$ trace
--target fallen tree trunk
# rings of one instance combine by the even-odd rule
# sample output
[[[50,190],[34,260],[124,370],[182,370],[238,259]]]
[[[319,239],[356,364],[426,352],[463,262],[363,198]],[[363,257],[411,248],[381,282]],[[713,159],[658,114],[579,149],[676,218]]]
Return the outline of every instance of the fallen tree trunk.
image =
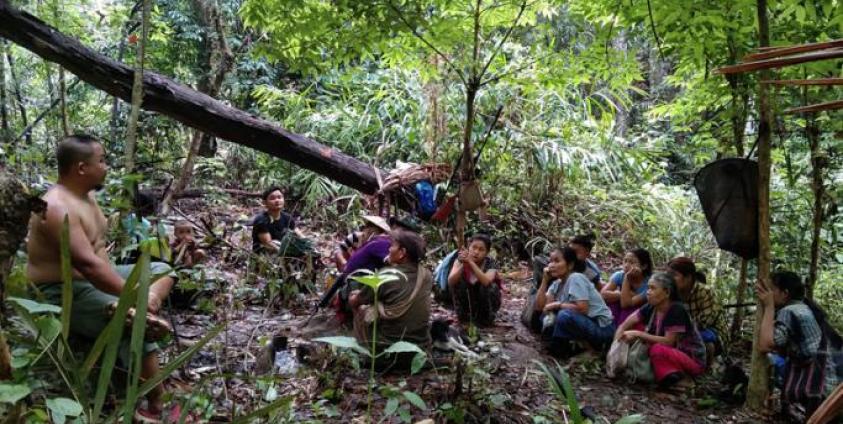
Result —
[[[143,79],[144,94],[142,107],[168,116],[184,124],[223,139],[264,152],[325,176],[335,181],[368,194],[375,193],[379,187],[374,167],[306,137],[288,131],[277,125],[232,107],[158,74],[146,72]],[[133,69],[104,55],[95,52],[29,14],[16,9],[6,0],[0,0],[0,35],[49,61],[57,63],[90,84],[125,101],[131,100]]]

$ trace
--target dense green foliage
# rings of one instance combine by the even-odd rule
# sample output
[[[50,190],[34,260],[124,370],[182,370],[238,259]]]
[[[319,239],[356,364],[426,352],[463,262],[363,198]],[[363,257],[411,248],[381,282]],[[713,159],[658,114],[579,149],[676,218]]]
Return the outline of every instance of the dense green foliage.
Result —
[[[650,0],[642,3],[611,0],[532,1],[444,0],[219,0],[218,4],[235,58],[234,68],[223,84],[221,99],[388,170],[397,162],[455,162],[468,124],[473,142],[479,142],[496,108],[503,107],[502,119],[494,125],[477,166],[490,204],[491,224],[471,221],[474,228],[494,227],[499,256],[512,266],[522,245],[532,253],[580,232],[594,231],[599,239],[595,254],[605,269],[613,269],[625,248],[647,247],[659,266],[677,254],[692,256],[705,270],[723,303],[735,303],[740,261],[716,247],[691,185],[694,173],[705,164],[722,157],[751,154],[757,128],[757,77],[751,73],[727,79],[712,72],[718,67],[734,63],[757,47],[755,1]],[[820,203],[824,213],[815,296],[843,329],[843,165],[839,111],[808,116],[776,114],[773,157],[772,228],[774,265],[809,275],[814,195],[811,186],[812,159],[821,158],[826,191]],[[4,102],[9,130],[0,134],[3,163],[40,190],[55,179],[53,148],[62,134],[60,108],[49,106],[59,96],[57,67],[6,41],[2,46]],[[276,158],[224,142],[215,156],[199,158],[192,187],[258,190],[277,181],[292,188],[292,205],[328,233],[338,231],[363,211],[361,194]],[[121,0],[102,2],[95,8],[86,0],[38,2],[13,2],[95,49],[128,64],[135,61],[131,35],[139,32],[134,3]],[[166,0],[154,2],[146,67],[194,87],[207,69],[201,60],[208,47],[192,1]],[[113,170],[104,202],[110,212],[122,205],[117,193],[127,177],[120,170],[128,106],[87,85],[67,74],[67,117],[73,130],[95,133],[106,140]],[[145,187],[161,187],[177,176],[192,131],[161,115],[143,112],[139,123],[138,179]],[[840,0],[775,1],[770,12],[774,46],[843,38],[843,7]],[[775,111],[839,98],[841,90],[784,88],[773,92]],[[775,78],[841,77],[840,62],[827,61],[781,69]],[[477,90],[475,120],[466,120],[466,93],[473,83]],[[817,146],[812,155],[810,126],[818,127]],[[428,235],[438,245],[445,241],[431,229]],[[225,203],[224,194],[208,199]]]

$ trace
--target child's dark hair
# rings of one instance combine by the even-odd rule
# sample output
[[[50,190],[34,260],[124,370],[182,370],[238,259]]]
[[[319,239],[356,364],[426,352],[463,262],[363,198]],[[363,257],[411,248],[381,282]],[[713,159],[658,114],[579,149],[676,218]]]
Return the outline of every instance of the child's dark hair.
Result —
[[[573,272],[581,273],[585,271],[586,265],[584,261],[581,261],[577,258],[576,251],[572,248],[568,246],[558,246],[556,249],[562,256],[566,263],[573,263],[574,265]]]
[[[262,200],[266,201],[267,199],[273,192],[278,191],[283,195],[285,194],[283,189],[279,186],[272,186],[262,192],[261,196]]]
[[[641,265],[643,273],[645,277],[652,275],[654,271],[654,267],[651,255],[646,249],[640,248],[629,250],[638,260]]]
[[[678,257],[671,259],[668,263],[668,268],[685,276],[693,276],[694,281],[704,284],[706,283],[706,279],[705,274],[700,271],[698,271],[693,260],[687,257]]]
[[[593,249],[596,237],[594,233],[590,233],[584,234],[574,236],[569,240],[569,244],[576,244],[584,247],[587,251],[591,251]]]
[[[491,237],[487,234],[483,233],[474,233],[468,240],[468,245],[475,241],[479,241],[484,244],[487,251],[491,249],[492,243]]]
[[[771,275],[771,283],[780,290],[785,292],[789,295],[790,299],[804,302],[812,312],[823,334],[829,341],[834,349],[839,349],[843,348],[843,339],[840,335],[829,323],[825,311],[817,304],[813,300],[805,298],[805,286],[801,279],[796,273],[789,271],[778,271]]]

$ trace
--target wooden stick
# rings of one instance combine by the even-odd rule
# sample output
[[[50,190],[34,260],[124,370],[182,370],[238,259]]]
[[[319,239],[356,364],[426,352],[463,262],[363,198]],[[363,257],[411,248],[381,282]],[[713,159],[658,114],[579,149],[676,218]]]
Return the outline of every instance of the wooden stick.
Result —
[[[785,114],[790,114],[803,113],[833,110],[843,109],[843,100],[837,100],[833,101],[827,102],[800,107],[788,109],[783,112]]]
[[[768,69],[809,62],[828,59],[843,58],[843,48],[833,48],[820,51],[805,53],[788,57],[748,62],[720,68],[714,71],[715,74],[729,74],[740,73],[764,69]]]
[[[761,81],[762,84],[783,85],[812,86],[830,86],[843,85],[843,78],[820,78],[818,79],[802,79],[780,80],[767,80]]]
[[[843,39],[839,39],[831,41],[805,44],[792,46],[776,47],[763,49],[758,53],[749,54],[743,57],[742,62],[756,61],[795,54],[809,52],[831,48],[843,47]]]

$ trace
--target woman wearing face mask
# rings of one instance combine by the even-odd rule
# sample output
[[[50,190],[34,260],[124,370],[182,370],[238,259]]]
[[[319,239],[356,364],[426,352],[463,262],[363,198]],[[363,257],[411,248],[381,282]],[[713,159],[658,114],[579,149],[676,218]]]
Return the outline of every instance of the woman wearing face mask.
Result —
[[[650,345],[649,350],[650,361],[656,381],[665,388],[671,386],[688,376],[695,377],[704,373],[706,362],[706,354],[703,342],[684,303],[679,300],[676,284],[671,274],[658,271],[649,279],[647,293],[647,304],[628,317],[616,331],[615,338],[630,343],[638,338]],[[645,325],[645,331],[633,330],[639,323]]]
[[[653,272],[653,264],[650,253],[646,250],[640,248],[626,252],[623,259],[623,269],[611,275],[609,283],[601,289],[601,295],[613,313],[615,325],[620,325],[633,313],[646,303],[647,283]]]
[[[558,248],[551,253],[549,262],[543,273],[542,280],[536,295],[534,327],[540,327],[543,320],[548,324],[542,328],[544,336],[549,339],[548,347],[552,354],[563,356],[574,353],[576,342],[583,342],[595,350],[602,350],[611,342],[615,327],[612,320],[611,312],[591,282],[581,273],[585,267],[584,263],[578,260],[574,249],[566,246]],[[546,318],[555,315],[552,322]]]
[[[827,321],[825,312],[813,301],[805,298],[805,287],[797,273],[785,272],[774,273],[771,277],[772,287],[768,289],[760,284],[756,286],[759,299],[764,308],[760,328],[759,343],[761,352],[779,352],[785,357],[784,382],[782,389],[783,404],[802,404],[806,410],[806,415],[810,415],[834,389],[841,377],[840,372],[843,365],[835,362],[834,358],[841,359],[840,352],[843,347],[843,339]]]
[[[465,323],[473,322],[476,326],[488,326],[493,324],[495,316],[501,304],[501,290],[496,261],[488,256],[491,245],[491,238],[485,234],[476,234],[470,238],[467,249],[460,250],[448,276],[449,291],[453,297],[456,311],[460,322]]]

